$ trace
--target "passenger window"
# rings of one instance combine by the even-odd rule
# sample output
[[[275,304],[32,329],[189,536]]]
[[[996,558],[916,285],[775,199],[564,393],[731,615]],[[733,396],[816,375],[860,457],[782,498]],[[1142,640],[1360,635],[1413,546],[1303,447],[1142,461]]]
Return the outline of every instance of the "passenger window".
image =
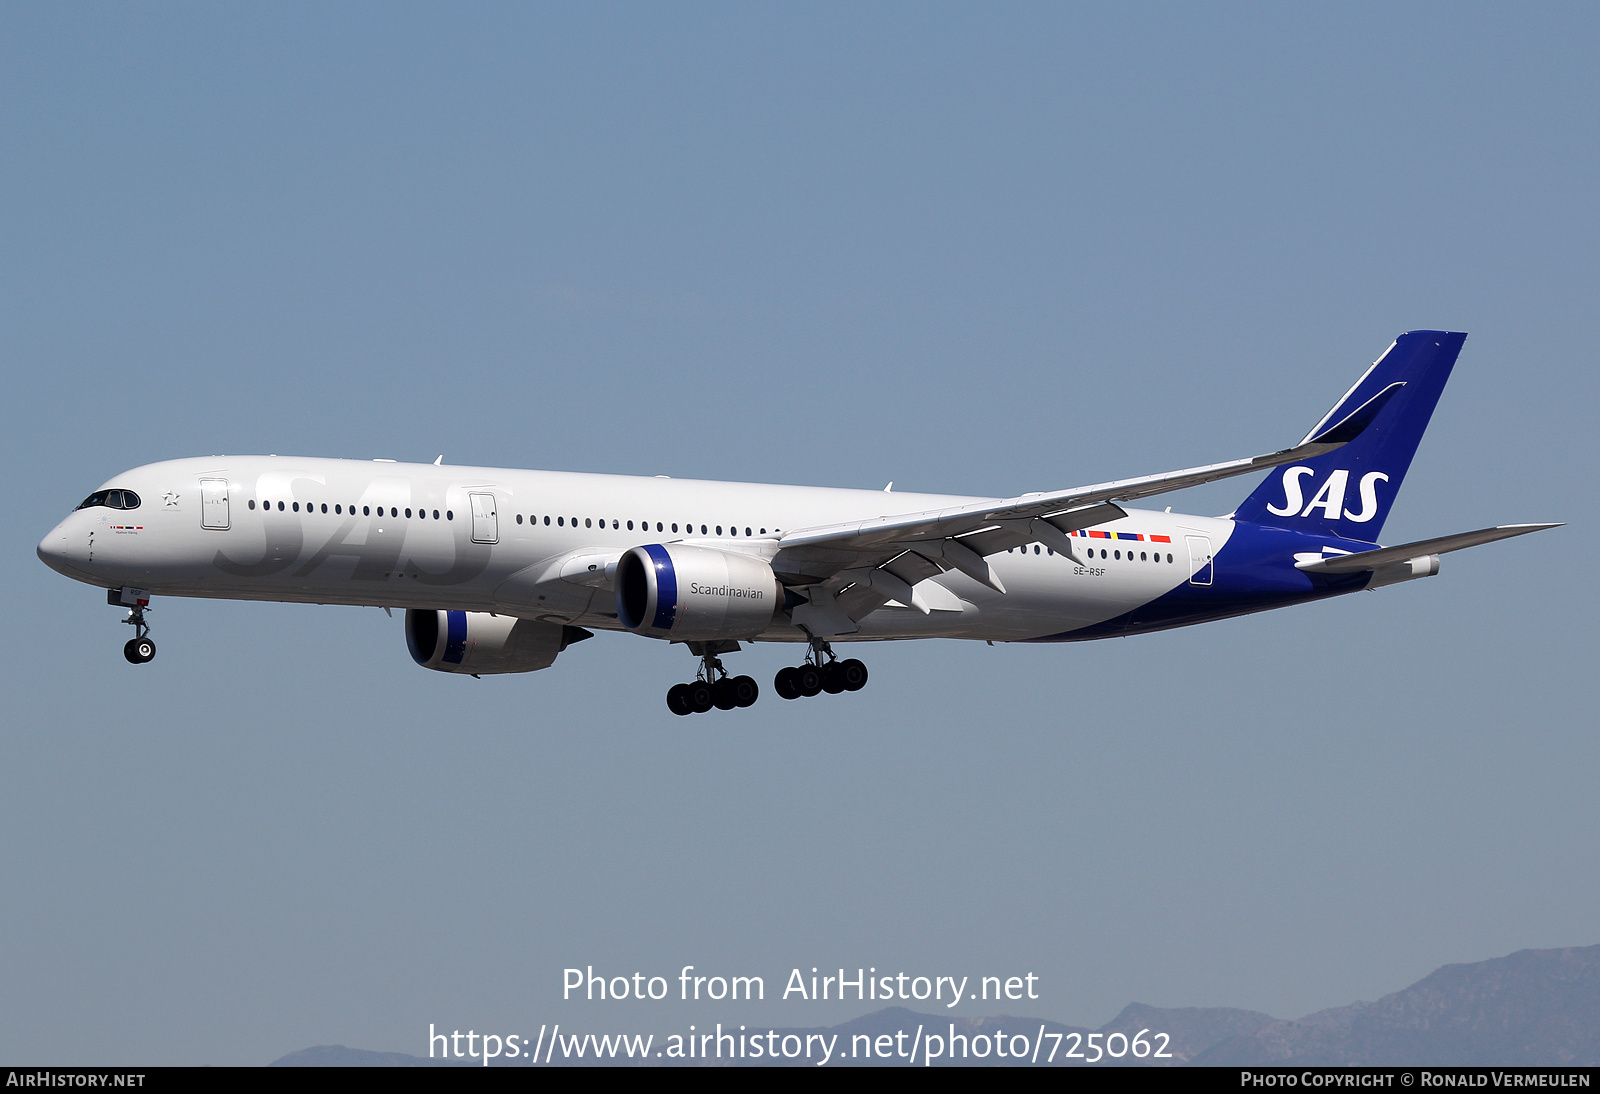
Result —
[[[590,518],[586,518],[584,524],[585,527],[587,528],[591,527],[591,522]]]
[[[663,527],[662,522],[656,522],[656,531],[659,532],[663,531]],[[675,525],[674,528],[675,531]]]
[[[256,503],[254,499],[250,499],[247,504],[248,509],[253,511],[256,507]]]
[[[517,514],[515,519],[517,524],[520,525],[524,523],[524,519],[522,514]]]
[[[320,505],[320,511],[324,514],[328,513],[328,508],[325,502]]]
[[[547,514],[543,519],[544,526],[549,526],[551,521],[550,522],[550,518]]]
[[[565,523],[565,518],[557,516],[557,525],[563,527],[564,527]]]
[[[412,510],[409,506],[405,510],[405,515],[407,519],[412,519]]]
[[[627,530],[632,531],[634,528],[634,521],[630,520],[627,523]]]
[[[453,511],[449,510],[446,510],[446,519],[452,521],[453,521]]]
[[[1140,560],[1145,562],[1146,558],[1146,553],[1141,551],[1140,556]]]
[[[364,516],[370,516],[370,507],[366,506],[362,506],[362,512]]]
[[[277,504],[277,508],[280,512],[285,510],[285,503],[280,500]]]
[[[1033,553],[1038,556],[1041,552],[1041,547],[1036,544],[1033,548]]]
[[[716,526],[716,535],[721,536],[723,532],[722,526]]]
[[[1166,556],[1166,560],[1169,564],[1173,562],[1173,556],[1169,552]]]
[[[439,519],[439,511],[435,510],[432,512],[432,516],[435,520]]]
[[[708,534],[706,525],[702,524],[701,527],[701,534],[704,535]]]
[[[300,505],[297,501],[292,503],[292,512],[300,512]]]
[[[671,530],[674,534],[678,532],[678,524],[674,522],[671,526]]]

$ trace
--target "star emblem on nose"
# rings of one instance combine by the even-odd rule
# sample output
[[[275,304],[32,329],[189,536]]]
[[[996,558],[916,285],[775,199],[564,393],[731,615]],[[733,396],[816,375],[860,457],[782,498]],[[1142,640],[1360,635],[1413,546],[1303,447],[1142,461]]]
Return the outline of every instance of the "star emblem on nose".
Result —
[[[164,503],[166,507],[176,507],[181,494],[173,491],[168,491],[164,496]]]

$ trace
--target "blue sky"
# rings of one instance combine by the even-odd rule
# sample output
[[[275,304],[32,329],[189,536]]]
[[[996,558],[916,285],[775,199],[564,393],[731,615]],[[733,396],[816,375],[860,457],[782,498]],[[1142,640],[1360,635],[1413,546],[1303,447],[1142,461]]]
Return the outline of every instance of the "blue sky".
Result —
[[[1443,963],[1599,940],[1593,594],[1586,579],[1596,457],[1596,15],[1592,6],[474,6],[11,5],[0,12],[0,281],[7,559],[19,579],[0,771],[0,1058],[44,1062],[257,1063],[317,1042],[422,1053],[427,1023],[514,1031],[531,1021],[648,1028],[696,1020],[812,1025],[864,1008],[587,1009],[558,1000],[561,968],[716,968],[780,979],[798,965],[1040,973],[1042,997],[1026,1013],[1098,1026],[1126,1003],[1245,1006],[1288,1017],[1397,989]],[[1297,440],[1398,332],[1430,326],[1471,334],[1385,534],[1396,542],[1510,521],[1570,520],[1569,528],[1449,557],[1439,578],[1314,606],[1139,639],[1041,649],[924,642],[869,648],[872,684],[857,696],[678,721],[660,701],[690,659],[656,642],[602,634],[536,675],[473,682],[420,671],[407,658],[398,623],[373,610],[198,602],[157,603],[158,661],[134,671],[104,597],[43,569],[32,548],[63,512],[118,469],[209,452],[275,452],[652,474],[1009,495],[1247,455]],[[1180,510],[1226,513],[1249,486],[1223,483],[1168,499]],[[788,653],[759,647],[736,660],[765,683]]]

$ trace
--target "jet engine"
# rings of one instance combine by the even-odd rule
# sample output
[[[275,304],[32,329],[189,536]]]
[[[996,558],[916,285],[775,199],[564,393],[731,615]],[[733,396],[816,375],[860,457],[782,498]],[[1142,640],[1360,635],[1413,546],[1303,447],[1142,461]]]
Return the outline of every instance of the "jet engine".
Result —
[[[477,675],[528,672],[549,667],[561,651],[574,642],[592,637],[592,633],[581,628],[490,613],[407,609],[404,629],[410,654],[418,665],[439,671]]]
[[[618,619],[629,630],[643,635],[686,641],[749,639],[767,629],[784,602],[781,587],[768,563],[760,558],[716,549],[678,544],[651,544],[633,548],[621,556],[614,574]]]

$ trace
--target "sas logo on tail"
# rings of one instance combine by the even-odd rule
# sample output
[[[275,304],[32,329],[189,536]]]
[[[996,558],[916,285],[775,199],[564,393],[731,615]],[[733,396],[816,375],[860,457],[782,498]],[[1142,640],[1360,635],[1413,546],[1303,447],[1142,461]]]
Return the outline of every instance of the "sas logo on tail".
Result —
[[[1344,519],[1359,523],[1371,521],[1378,515],[1376,484],[1380,481],[1387,482],[1390,476],[1381,472],[1370,472],[1361,477],[1358,484],[1360,510],[1354,511],[1343,509],[1350,471],[1342,469],[1334,470],[1309,503],[1305,503],[1301,479],[1315,473],[1313,467],[1295,466],[1286,469],[1281,477],[1286,499],[1283,506],[1267,505],[1268,512],[1278,516],[1308,516],[1319,508],[1328,520]]]

